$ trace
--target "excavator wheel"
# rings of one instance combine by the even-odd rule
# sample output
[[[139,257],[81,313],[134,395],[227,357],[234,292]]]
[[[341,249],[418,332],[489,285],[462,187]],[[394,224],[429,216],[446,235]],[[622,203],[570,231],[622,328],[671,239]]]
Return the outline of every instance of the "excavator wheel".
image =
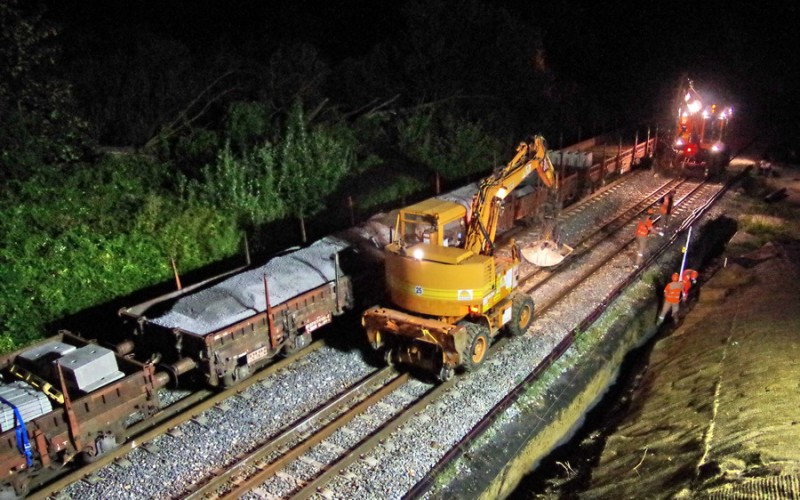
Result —
[[[490,344],[489,337],[489,331],[485,326],[473,323],[467,323],[463,326],[467,329],[467,347],[463,361],[464,371],[473,371],[484,361],[488,352]]]
[[[515,293],[512,299],[512,315],[511,320],[507,326],[508,332],[513,336],[521,336],[526,332],[533,320],[534,314],[534,301],[529,295],[521,293]]]

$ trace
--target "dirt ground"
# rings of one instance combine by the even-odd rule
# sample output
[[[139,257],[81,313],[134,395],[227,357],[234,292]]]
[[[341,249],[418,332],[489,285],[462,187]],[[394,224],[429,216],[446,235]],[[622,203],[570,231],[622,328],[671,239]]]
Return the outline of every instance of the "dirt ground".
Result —
[[[562,455],[550,477],[531,489],[529,498],[647,499],[654,498],[775,499],[800,498],[800,223],[800,168],[785,166],[772,178],[751,177],[737,193],[739,231],[726,249],[717,272],[698,288],[679,325],[667,328],[656,342],[639,354],[642,364],[607,413],[594,413],[599,423],[572,448],[579,453]],[[763,201],[770,193],[775,198],[770,202]]]
[[[579,496],[586,498],[791,498],[800,496],[800,347],[800,269],[800,244],[788,246],[769,245],[736,263],[732,261],[708,281],[699,292],[698,302],[675,330],[656,344],[651,353],[649,365],[631,399],[628,415],[607,438],[598,464],[592,469],[590,486]]]

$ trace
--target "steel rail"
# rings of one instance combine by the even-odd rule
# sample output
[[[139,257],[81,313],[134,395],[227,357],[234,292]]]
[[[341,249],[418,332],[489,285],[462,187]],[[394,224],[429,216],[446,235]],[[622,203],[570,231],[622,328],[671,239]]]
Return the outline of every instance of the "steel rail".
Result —
[[[570,265],[580,257],[584,256],[598,244],[622,229],[630,222],[642,214],[649,208],[662,196],[685,183],[686,179],[672,179],[658,188],[636,203],[629,207],[623,208],[619,214],[613,217],[607,222],[592,231],[572,247],[577,250],[569,254],[558,266],[560,268],[564,265]],[[556,269],[538,268],[519,280],[520,284],[530,282],[534,277],[542,275],[545,276],[537,281],[525,291],[528,293],[542,286],[556,275],[560,274]],[[684,197],[674,203],[674,207],[678,206],[686,197]]]
[[[436,401],[448,390],[454,385],[457,379],[454,378],[433,387],[411,406],[407,407],[400,413],[389,420],[333,463],[328,465],[327,469],[289,497],[298,500],[305,500],[318,493],[323,485],[328,483],[343,470],[351,465],[376,447],[391,434],[414,416]]]

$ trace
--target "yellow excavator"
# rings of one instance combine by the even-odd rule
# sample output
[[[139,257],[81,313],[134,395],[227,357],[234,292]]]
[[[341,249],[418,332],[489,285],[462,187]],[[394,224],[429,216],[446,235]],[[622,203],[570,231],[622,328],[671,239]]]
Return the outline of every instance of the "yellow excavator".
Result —
[[[392,242],[385,247],[385,273],[388,296],[396,310],[376,305],[363,313],[362,322],[372,348],[383,353],[386,362],[415,366],[437,375],[443,381],[451,378],[456,368],[474,369],[483,362],[493,337],[505,330],[512,335],[523,335],[533,320],[534,303],[529,295],[516,291],[521,254],[512,242],[510,252],[495,252],[495,237],[502,200],[535,170],[544,185],[551,190],[556,186],[554,169],[548,157],[545,139],[538,135],[519,144],[514,158],[481,182],[470,209],[454,201],[432,198],[399,210]]]

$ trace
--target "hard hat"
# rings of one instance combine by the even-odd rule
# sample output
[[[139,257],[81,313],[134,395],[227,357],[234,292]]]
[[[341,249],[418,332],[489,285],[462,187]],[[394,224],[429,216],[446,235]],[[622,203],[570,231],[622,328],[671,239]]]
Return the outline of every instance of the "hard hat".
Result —
[[[673,273],[672,277],[672,281],[678,281],[679,279],[679,274],[677,273]]]

